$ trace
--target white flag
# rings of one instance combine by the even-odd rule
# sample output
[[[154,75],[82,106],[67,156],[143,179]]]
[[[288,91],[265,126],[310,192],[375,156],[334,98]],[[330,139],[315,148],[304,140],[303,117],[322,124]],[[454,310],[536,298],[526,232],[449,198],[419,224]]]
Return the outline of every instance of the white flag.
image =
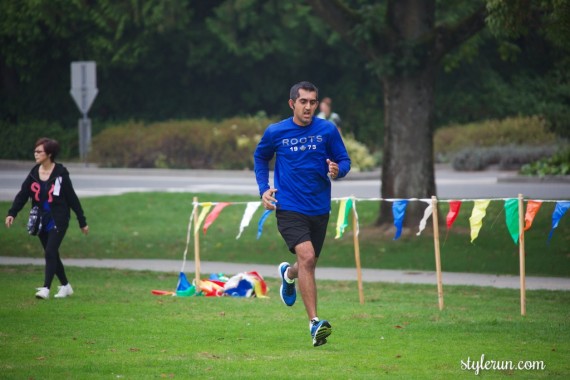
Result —
[[[248,202],[244,213],[240,224],[240,229],[238,235],[236,236],[236,240],[239,239],[243,231],[249,224],[254,214],[257,209],[261,204],[261,202]]]
[[[425,210],[424,215],[420,222],[419,226],[419,230],[417,234],[415,235],[420,236],[421,232],[425,229],[427,222],[428,218],[432,215],[433,209],[433,204],[429,201],[424,201],[425,203],[429,202],[429,204]]]

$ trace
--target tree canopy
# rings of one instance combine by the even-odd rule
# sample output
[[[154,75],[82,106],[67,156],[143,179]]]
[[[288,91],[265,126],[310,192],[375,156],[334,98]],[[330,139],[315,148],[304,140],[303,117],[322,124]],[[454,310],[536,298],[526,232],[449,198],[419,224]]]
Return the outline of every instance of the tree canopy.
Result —
[[[192,117],[220,118],[263,111],[270,115],[288,116],[286,99],[289,86],[299,80],[311,80],[320,87],[322,96],[332,96],[334,109],[342,116],[351,132],[374,148],[381,148],[384,120],[382,84],[374,79],[386,71],[407,67],[405,61],[379,51],[362,54],[363,45],[387,33],[386,25],[377,18],[384,15],[390,2],[358,0],[326,2],[344,4],[352,9],[350,14],[360,20],[346,38],[321,17],[309,1],[292,2],[251,0],[243,1],[227,0],[195,1],[158,0],[139,1],[121,0],[24,0],[18,1],[0,0],[0,118],[17,124],[18,120],[37,119],[61,123],[64,128],[75,128],[79,114],[70,96],[70,61],[93,60],[97,62],[99,94],[90,113],[96,127],[106,121],[133,119],[149,121]],[[434,126],[521,114],[543,114],[561,134],[570,134],[568,59],[568,0],[522,2],[436,1],[435,25],[454,25],[483,5],[492,10],[486,20],[489,27],[445,55],[438,69],[434,117]],[[411,54],[409,60],[419,59]]]

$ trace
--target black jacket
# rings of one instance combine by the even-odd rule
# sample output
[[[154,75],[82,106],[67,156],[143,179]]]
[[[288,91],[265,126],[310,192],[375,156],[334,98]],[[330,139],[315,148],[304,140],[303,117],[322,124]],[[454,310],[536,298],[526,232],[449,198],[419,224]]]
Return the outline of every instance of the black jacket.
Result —
[[[49,191],[48,194],[41,194],[40,190],[39,164],[33,167],[23,183],[19,192],[16,196],[8,214],[15,218],[30,198],[32,202],[32,206],[38,206],[42,208],[41,204],[47,199],[50,205],[52,217],[58,229],[67,229],[70,218],[70,208],[75,212],[81,229],[87,225],[82,207],[73,187],[68,170],[62,165],[57,162],[47,182]]]

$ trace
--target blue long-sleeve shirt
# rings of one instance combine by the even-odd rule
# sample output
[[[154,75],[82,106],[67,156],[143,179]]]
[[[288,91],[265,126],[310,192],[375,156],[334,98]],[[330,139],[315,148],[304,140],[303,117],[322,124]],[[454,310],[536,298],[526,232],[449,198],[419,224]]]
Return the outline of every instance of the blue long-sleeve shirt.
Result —
[[[269,163],[274,156],[276,157],[274,173],[274,188],[278,190],[274,195],[277,200],[276,206],[280,210],[294,211],[308,215],[322,215],[330,212],[331,194],[331,181],[328,176],[328,168],[327,159],[337,163],[339,168],[338,178],[342,178],[349,172],[351,162],[338,129],[330,122],[316,117],[308,126],[300,126],[294,123],[291,117],[267,127],[254,153],[254,167],[260,195],[269,189]]]

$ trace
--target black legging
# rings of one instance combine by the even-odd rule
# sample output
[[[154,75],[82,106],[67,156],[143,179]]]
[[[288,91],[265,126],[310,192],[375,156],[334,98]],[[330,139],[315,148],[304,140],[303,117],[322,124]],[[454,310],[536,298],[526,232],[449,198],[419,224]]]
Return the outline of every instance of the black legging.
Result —
[[[57,276],[62,285],[68,285],[68,280],[66,276],[64,267],[60,258],[59,252],[59,248],[62,242],[66,232],[66,229],[60,230],[54,228],[48,232],[43,231],[38,235],[44,249],[45,259],[46,264],[45,269],[44,287],[50,289],[54,276]]]

